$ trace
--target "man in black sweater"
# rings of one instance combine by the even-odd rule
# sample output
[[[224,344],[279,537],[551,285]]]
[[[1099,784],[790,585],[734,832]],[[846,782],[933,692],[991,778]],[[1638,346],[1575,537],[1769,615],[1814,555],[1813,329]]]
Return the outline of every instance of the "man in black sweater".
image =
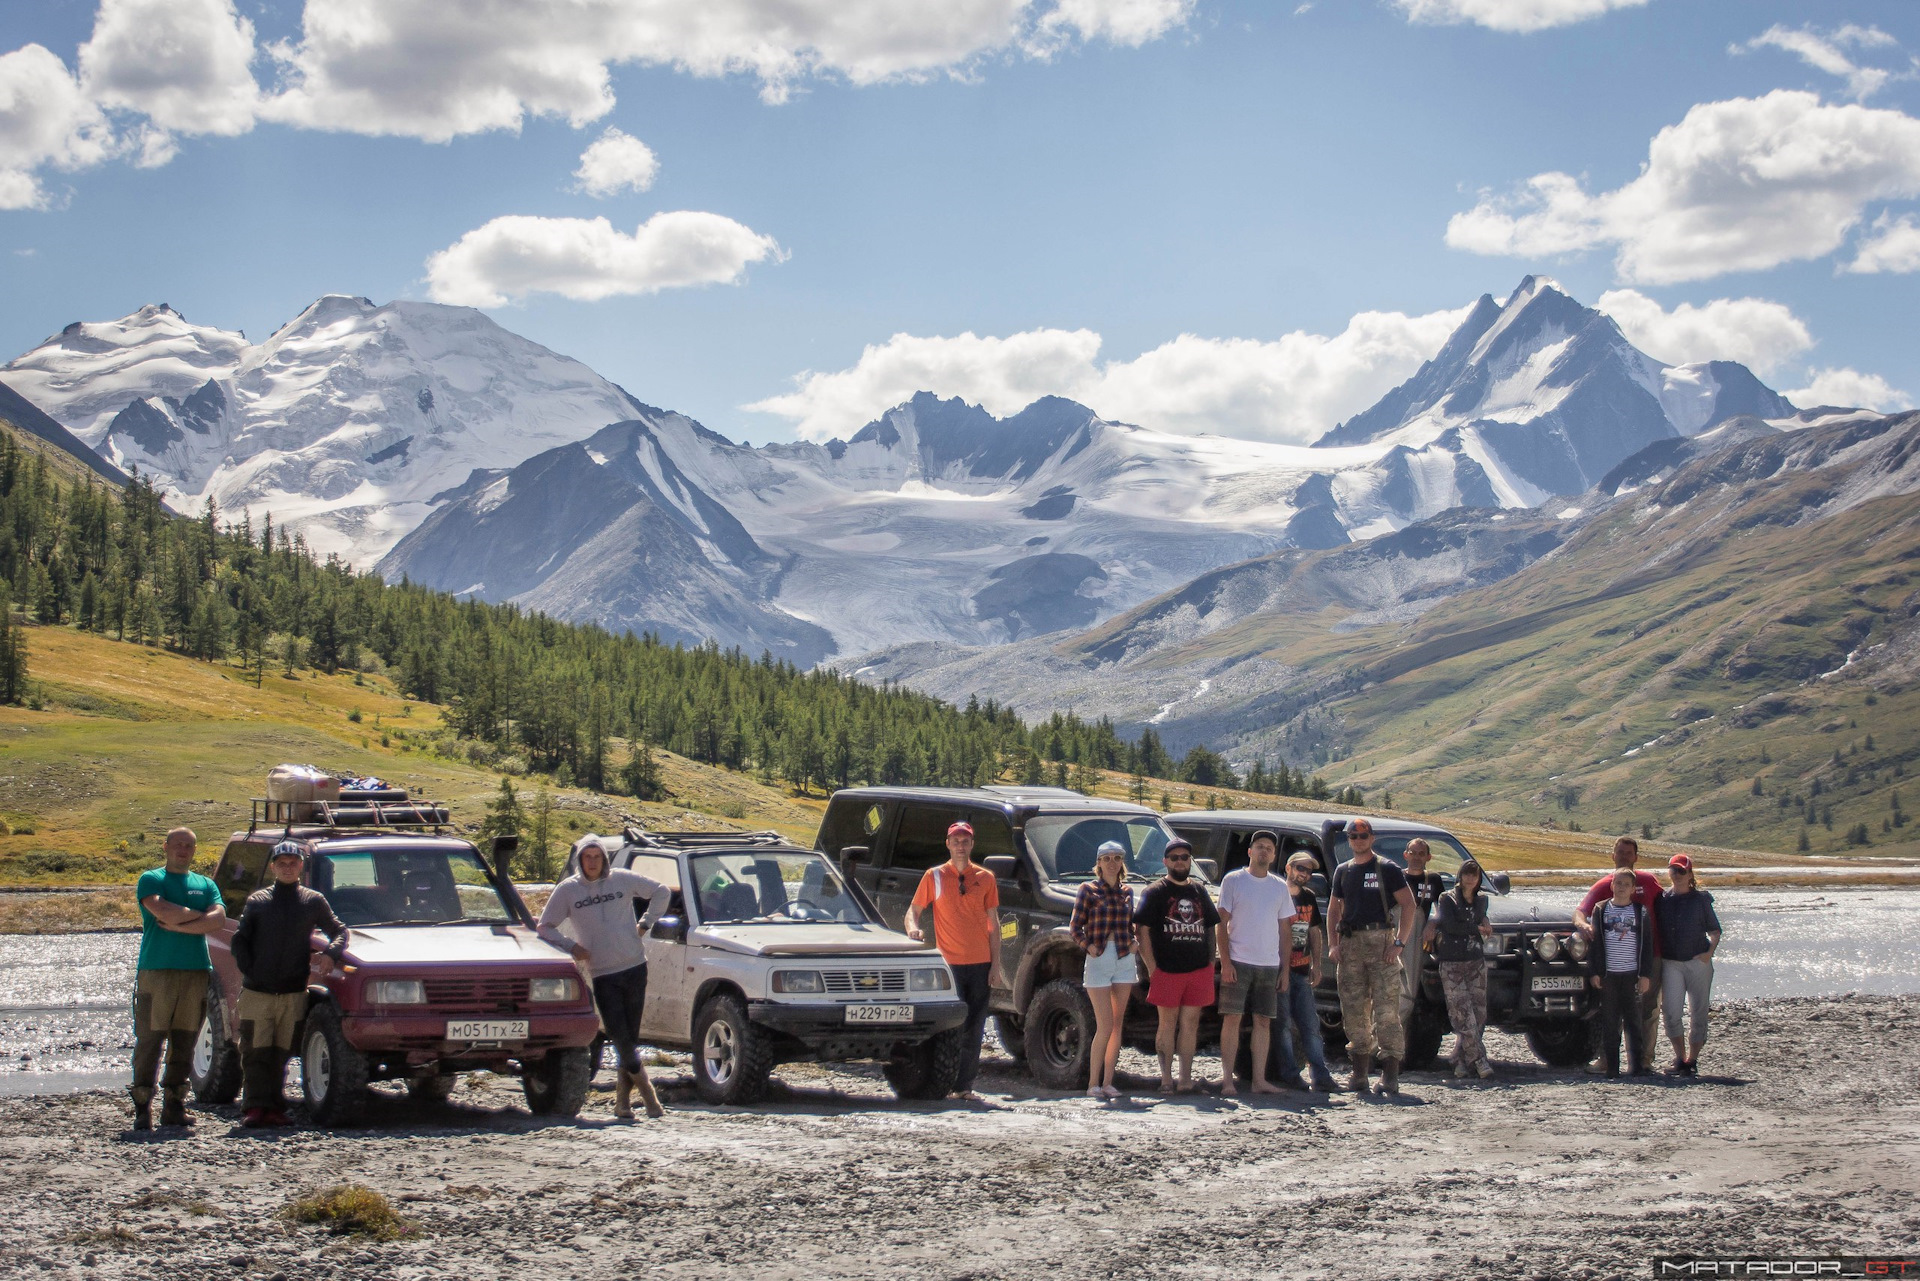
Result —
[[[349,930],[335,915],[325,897],[301,884],[306,855],[304,845],[288,839],[275,846],[270,863],[274,884],[249,896],[230,949],[243,981],[236,1012],[243,1070],[245,1126],[285,1126],[284,1075],[306,1007],[312,955],[311,935],[317,928],[333,942],[324,954],[337,962],[349,941]]]

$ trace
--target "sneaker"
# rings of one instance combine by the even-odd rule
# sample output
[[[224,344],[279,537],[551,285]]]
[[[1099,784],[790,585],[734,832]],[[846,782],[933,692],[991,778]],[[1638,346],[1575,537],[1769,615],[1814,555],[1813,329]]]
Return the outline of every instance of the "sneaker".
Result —
[[[267,1109],[261,1107],[253,1107],[245,1110],[242,1121],[242,1125],[247,1128],[263,1128],[269,1125]]]
[[[1496,1071],[1489,1060],[1482,1059],[1478,1064],[1476,1069],[1478,1077],[1483,1080],[1492,1078]]]
[[[1587,1075],[1602,1076],[1618,1076],[1617,1067],[1610,1069],[1597,1060],[1588,1063],[1583,1066],[1583,1070]]]
[[[1453,1072],[1453,1076],[1457,1079],[1465,1079],[1469,1074],[1469,1065],[1463,1061],[1455,1064]]]
[[[1306,1092],[1310,1089],[1306,1080],[1297,1072],[1282,1079],[1281,1083],[1287,1090]]]
[[[264,1124],[269,1127],[277,1128],[286,1127],[291,1127],[292,1122],[287,1113],[279,1108],[267,1109]]]
[[[1688,1064],[1682,1060],[1675,1060],[1664,1073],[1669,1076],[1681,1077],[1688,1074]]]
[[[1330,1093],[1335,1092],[1337,1088],[1336,1083],[1330,1075],[1323,1073],[1316,1073],[1312,1079],[1312,1087],[1315,1092]]]
[[[1698,1078],[1698,1069],[1697,1060],[1691,1060],[1684,1063],[1685,1076]]]
[[[1090,1085],[1085,1092],[1086,1097],[1093,1099],[1103,1099],[1107,1097],[1104,1088],[1098,1085]]]

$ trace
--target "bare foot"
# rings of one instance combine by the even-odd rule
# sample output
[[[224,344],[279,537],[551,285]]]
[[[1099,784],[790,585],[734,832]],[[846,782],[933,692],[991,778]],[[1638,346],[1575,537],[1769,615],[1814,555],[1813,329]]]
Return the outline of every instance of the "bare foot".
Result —
[[[1261,1080],[1252,1085],[1253,1092],[1257,1094],[1279,1094],[1284,1092],[1281,1088],[1265,1080]]]
[[[1176,1092],[1176,1088],[1173,1081],[1169,1078],[1162,1077],[1159,1086],[1159,1092],[1163,1094],[1171,1094]],[[1181,1087],[1183,1093],[1185,1087]]]
[[[1193,1093],[1195,1089],[1193,1082],[1189,1079],[1183,1079],[1179,1082],[1178,1089],[1178,1093],[1183,1094]]]
[[[1232,1076],[1223,1079],[1219,1091],[1220,1095],[1224,1097],[1237,1096],[1238,1090]]]

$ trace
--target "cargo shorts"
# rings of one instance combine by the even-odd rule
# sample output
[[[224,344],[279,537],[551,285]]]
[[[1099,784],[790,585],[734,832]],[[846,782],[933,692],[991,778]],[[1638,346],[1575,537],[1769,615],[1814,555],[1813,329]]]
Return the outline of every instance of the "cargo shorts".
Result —
[[[272,994],[243,989],[239,996],[236,1011],[240,1046],[243,1053],[271,1047],[291,1052],[294,1048],[294,1040],[307,1009],[308,993]]]

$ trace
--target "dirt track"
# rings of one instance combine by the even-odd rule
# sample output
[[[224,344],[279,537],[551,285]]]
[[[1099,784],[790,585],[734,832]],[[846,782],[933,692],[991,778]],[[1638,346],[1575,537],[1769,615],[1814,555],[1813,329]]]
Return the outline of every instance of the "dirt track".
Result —
[[[343,1278],[716,1276],[722,1259],[752,1278],[875,1277],[903,1268],[927,1277],[1250,1277],[1333,1267],[1350,1276],[1647,1277],[1660,1253],[1911,1251],[1920,1241],[1919,996],[1735,1004],[1721,1013],[1699,1082],[1604,1082],[1536,1066],[1515,1038],[1492,1038],[1503,1077],[1491,1086],[1411,1073],[1400,1100],[1288,1095],[1259,1103],[1140,1094],[1118,1105],[1039,1095],[1003,1058],[983,1079],[987,1108],[896,1105],[869,1075],[785,1068],[786,1098],[754,1111],[704,1110],[687,1097],[684,1068],[658,1069],[674,1109],[663,1122],[615,1125],[598,1093],[580,1123],[540,1125],[520,1109],[516,1083],[483,1080],[425,1116],[397,1098],[376,1105],[369,1128],[332,1134],[299,1130],[268,1137],[234,1127],[231,1108],[203,1115],[191,1138],[126,1133],[123,1098],[105,1094],[0,1101],[1,1275]],[[291,1197],[348,1178],[385,1191],[418,1226],[411,1239],[371,1245],[277,1219]]]

